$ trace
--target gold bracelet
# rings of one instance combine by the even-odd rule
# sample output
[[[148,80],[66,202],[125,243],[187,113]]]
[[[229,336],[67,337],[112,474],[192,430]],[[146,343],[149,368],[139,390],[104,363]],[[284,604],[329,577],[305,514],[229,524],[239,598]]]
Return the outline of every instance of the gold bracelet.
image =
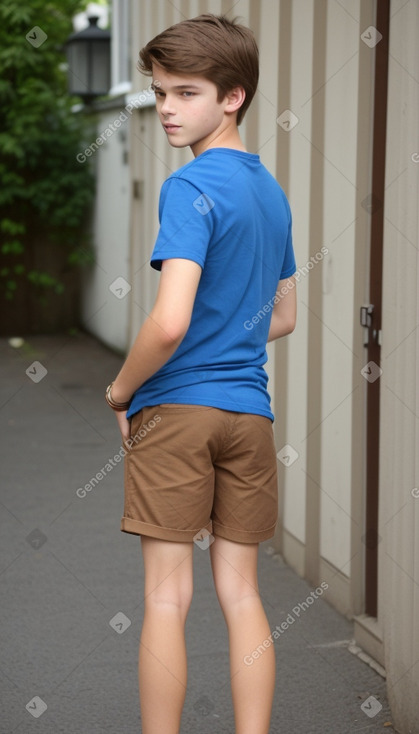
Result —
[[[105,397],[108,404],[113,410],[118,411],[125,411],[129,408],[131,401],[126,402],[122,403],[115,402],[112,398],[111,394],[111,390],[114,383],[113,382],[106,388]]]

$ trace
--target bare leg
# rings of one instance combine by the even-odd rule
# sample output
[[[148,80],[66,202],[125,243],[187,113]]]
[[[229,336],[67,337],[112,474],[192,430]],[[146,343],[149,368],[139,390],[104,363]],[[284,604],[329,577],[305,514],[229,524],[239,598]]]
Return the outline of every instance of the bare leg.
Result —
[[[257,580],[257,566],[258,544],[244,544],[232,542],[217,536],[210,548],[212,567],[217,594],[228,628],[230,652],[230,667],[236,734],[268,734],[270,722],[275,682],[275,656],[273,643],[264,648],[258,659],[251,658],[251,653],[263,644],[270,634],[270,628],[259,596]],[[249,664],[244,663],[245,658],[254,661]]]
[[[181,543],[164,541],[142,536],[142,548],[145,572],[145,610],[139,650],[139,685],[142,727],[142,734],[178,734],[186,691],[187,677],[187,665],[184,632],[185,622],[192,598],[193,586],[193,543]]]

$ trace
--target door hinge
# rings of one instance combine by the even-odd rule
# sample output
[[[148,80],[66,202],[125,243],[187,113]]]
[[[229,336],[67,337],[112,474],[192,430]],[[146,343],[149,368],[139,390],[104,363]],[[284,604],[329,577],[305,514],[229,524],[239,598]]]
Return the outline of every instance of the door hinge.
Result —
[[[381,346],[381,339],[382,331],[377,329],[372,328],[372,317],[374,310],[374,304],[367,304],[360,307],[360,322],[364,329],[364,339],[363,346],[368,347],[370,343],[370,333],[372,337],[372,341]]]
[[[374,310],[374,304],[368,304],[360,307],[360,322],[362,327],[370,328],[372,324],[372,314]]]

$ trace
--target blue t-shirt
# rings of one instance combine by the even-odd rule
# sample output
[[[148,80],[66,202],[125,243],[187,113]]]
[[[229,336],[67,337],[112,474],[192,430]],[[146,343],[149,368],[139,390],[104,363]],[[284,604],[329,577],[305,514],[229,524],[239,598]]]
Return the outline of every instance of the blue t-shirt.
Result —
[[[258,155],[227,148],[213,148],[204,152],[169,177],[162,186],[159,207],[160,230],[151,258],[151,265],[159,271],[163,260],[171,258],[189,259],[199,264],[202,270],[189,328],[182,342],[170,359],[136,391],[128,413],[128,417],[145,407],[166,403],[181,403],[211,406],[231,411],[263,415],[273,420],[267,388],[268,378],[263,366],[267,362],[266,345],[278,281],[295,274],[296,266],[292,244],[290,208],[283,190],[261,162]]]

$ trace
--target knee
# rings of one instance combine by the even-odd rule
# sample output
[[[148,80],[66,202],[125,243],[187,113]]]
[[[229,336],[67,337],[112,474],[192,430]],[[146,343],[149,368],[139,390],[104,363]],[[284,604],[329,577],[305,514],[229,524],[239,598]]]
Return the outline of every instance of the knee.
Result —
[[[255,603],[260,603],[257,574],[258,544],[243,544],[230,541],[221,537],[217,536],[210,548],[213,577],[218,598],[224,614],[230,609],[237,609],[239,605],[243,611],[248,607],[253,607]]]
[[[191,604],[193,593],[193,587],[192,583],[185,583],[178,585],[161,585],[145,595],[145,611],[149,611],[154,615],[160,614],[167,615],[176,616],[185,621]]]
[[[216,592],[220,605],[224,612],[239,606],[253,605],[255,601],[259,601],[260,599],[258,590],[255,588],[244,579],[237,579],[233,582],[231,578],[228,583],[224,580],[214,579]]]

